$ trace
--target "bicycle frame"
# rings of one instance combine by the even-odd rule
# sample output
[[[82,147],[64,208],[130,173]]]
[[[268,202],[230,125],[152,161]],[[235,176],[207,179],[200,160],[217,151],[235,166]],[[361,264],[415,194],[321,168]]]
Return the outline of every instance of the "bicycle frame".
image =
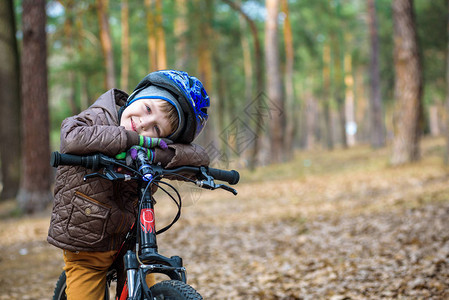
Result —
[[[136,292],[139,288],[147,288],[145,280],[146,276],[150,273],[161,273],[167,275],[170,279],[179,280],[186,283],[186,272],[182,262],[182,258],[178,256],[166,257],[158,253],[158,247],[157,245],[154,206],[154,201],[151,194],[151,189],[144,187],[140,183],[140,195],[141,203],[139,211],[139,218],[135,221],[139,225],[136,229],[140,239],[140,254],[138,253],[139,243],[137,244],[136,251],[128,250],[124,256],[124,264],[127,276],[127,283],[125,285],[120,299],[124,299],[122,294],[127,294],[128,299],[134,299]],[[144,286],[140,287],[141,283]]]

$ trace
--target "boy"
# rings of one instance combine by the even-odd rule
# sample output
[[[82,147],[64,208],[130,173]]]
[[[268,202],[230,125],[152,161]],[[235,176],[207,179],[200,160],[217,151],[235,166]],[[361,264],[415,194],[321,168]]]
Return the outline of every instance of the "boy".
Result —
[[[209,159],[203,148],[191,143],[202,130],[208,117],[209,98],[200,81],[184,72],[171,70],[152,72],[142,80],[129,97],[122,91],[113,89],[105,93],[91,106],[80,114],[64,120],[61,127],[61,152],[81,155],[98,152],[113,156],[123,152],[133,146],[139,146],[145,148],[154,163],[160,163],[164,166],[173,167],[180,165],[209,165]],[[114,258],[127,232],[135,219],[137,199],[136,183],[119,182],[115,183],[99,178],[83,181],[83,177],[92,171],[79,166],[60,166],[57,171],[55,187],[55,198],[47,240],[52,244],[62,249],[64,255],[68,299],[101,299],[104,294],[106,273]],[[168,146],[164,137],[174,142]]]

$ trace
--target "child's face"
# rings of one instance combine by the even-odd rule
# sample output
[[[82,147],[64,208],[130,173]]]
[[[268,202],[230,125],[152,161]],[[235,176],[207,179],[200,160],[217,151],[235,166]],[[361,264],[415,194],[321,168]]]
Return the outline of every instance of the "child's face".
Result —
[[[164,100],[158,99],[140,99],[135,101],[124,110],[120,122],[120,126],[124,126],[128,130],[137,132],[139,134],[147,137],[158,138],[166,137],[171,134],[169,122],[166,114],[159,109]]]

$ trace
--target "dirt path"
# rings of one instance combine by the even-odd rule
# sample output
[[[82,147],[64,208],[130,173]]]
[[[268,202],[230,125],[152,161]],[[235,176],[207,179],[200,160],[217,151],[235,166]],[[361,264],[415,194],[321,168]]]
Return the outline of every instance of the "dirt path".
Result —
[[[357,161],[352,155],[341,160],[342,167],[335,166],[332,172],[319,172],[307,174],[278,176],[276,181],[259,180],[256,173],[239,185],[237,198],[224,192],[186,192],[196,196],[187,201],[181,220],[171,231],[159,237],[160,252],[165,255],[179,255],[183,257],[188,271],[189,282],[207,299],[449,299],[449,178],[439,161],[430,160],[418,165],[396,169],[375,165],[347,170],[347,163]],[[0,299],[49,299],[62,265],[60,250],[48,245],[45,240],[49,217],[48,212],[38,216],[23,218],[3,218],[0,222]],[[160,222],[166,222],[172,208],[164,198],[160,198],[158,205]]]

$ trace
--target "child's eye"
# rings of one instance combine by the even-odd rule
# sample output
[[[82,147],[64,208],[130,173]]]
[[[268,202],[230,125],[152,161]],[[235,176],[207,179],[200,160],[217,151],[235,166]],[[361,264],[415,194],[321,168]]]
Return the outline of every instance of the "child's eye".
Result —
[[[151,113],[151,108],[148,106],[146,106],[147,112],[150,113]]]
[[[161,135],[161,134],[159,126],[155,125],[157,126],[154,126],[154,128],[159,138]]]

